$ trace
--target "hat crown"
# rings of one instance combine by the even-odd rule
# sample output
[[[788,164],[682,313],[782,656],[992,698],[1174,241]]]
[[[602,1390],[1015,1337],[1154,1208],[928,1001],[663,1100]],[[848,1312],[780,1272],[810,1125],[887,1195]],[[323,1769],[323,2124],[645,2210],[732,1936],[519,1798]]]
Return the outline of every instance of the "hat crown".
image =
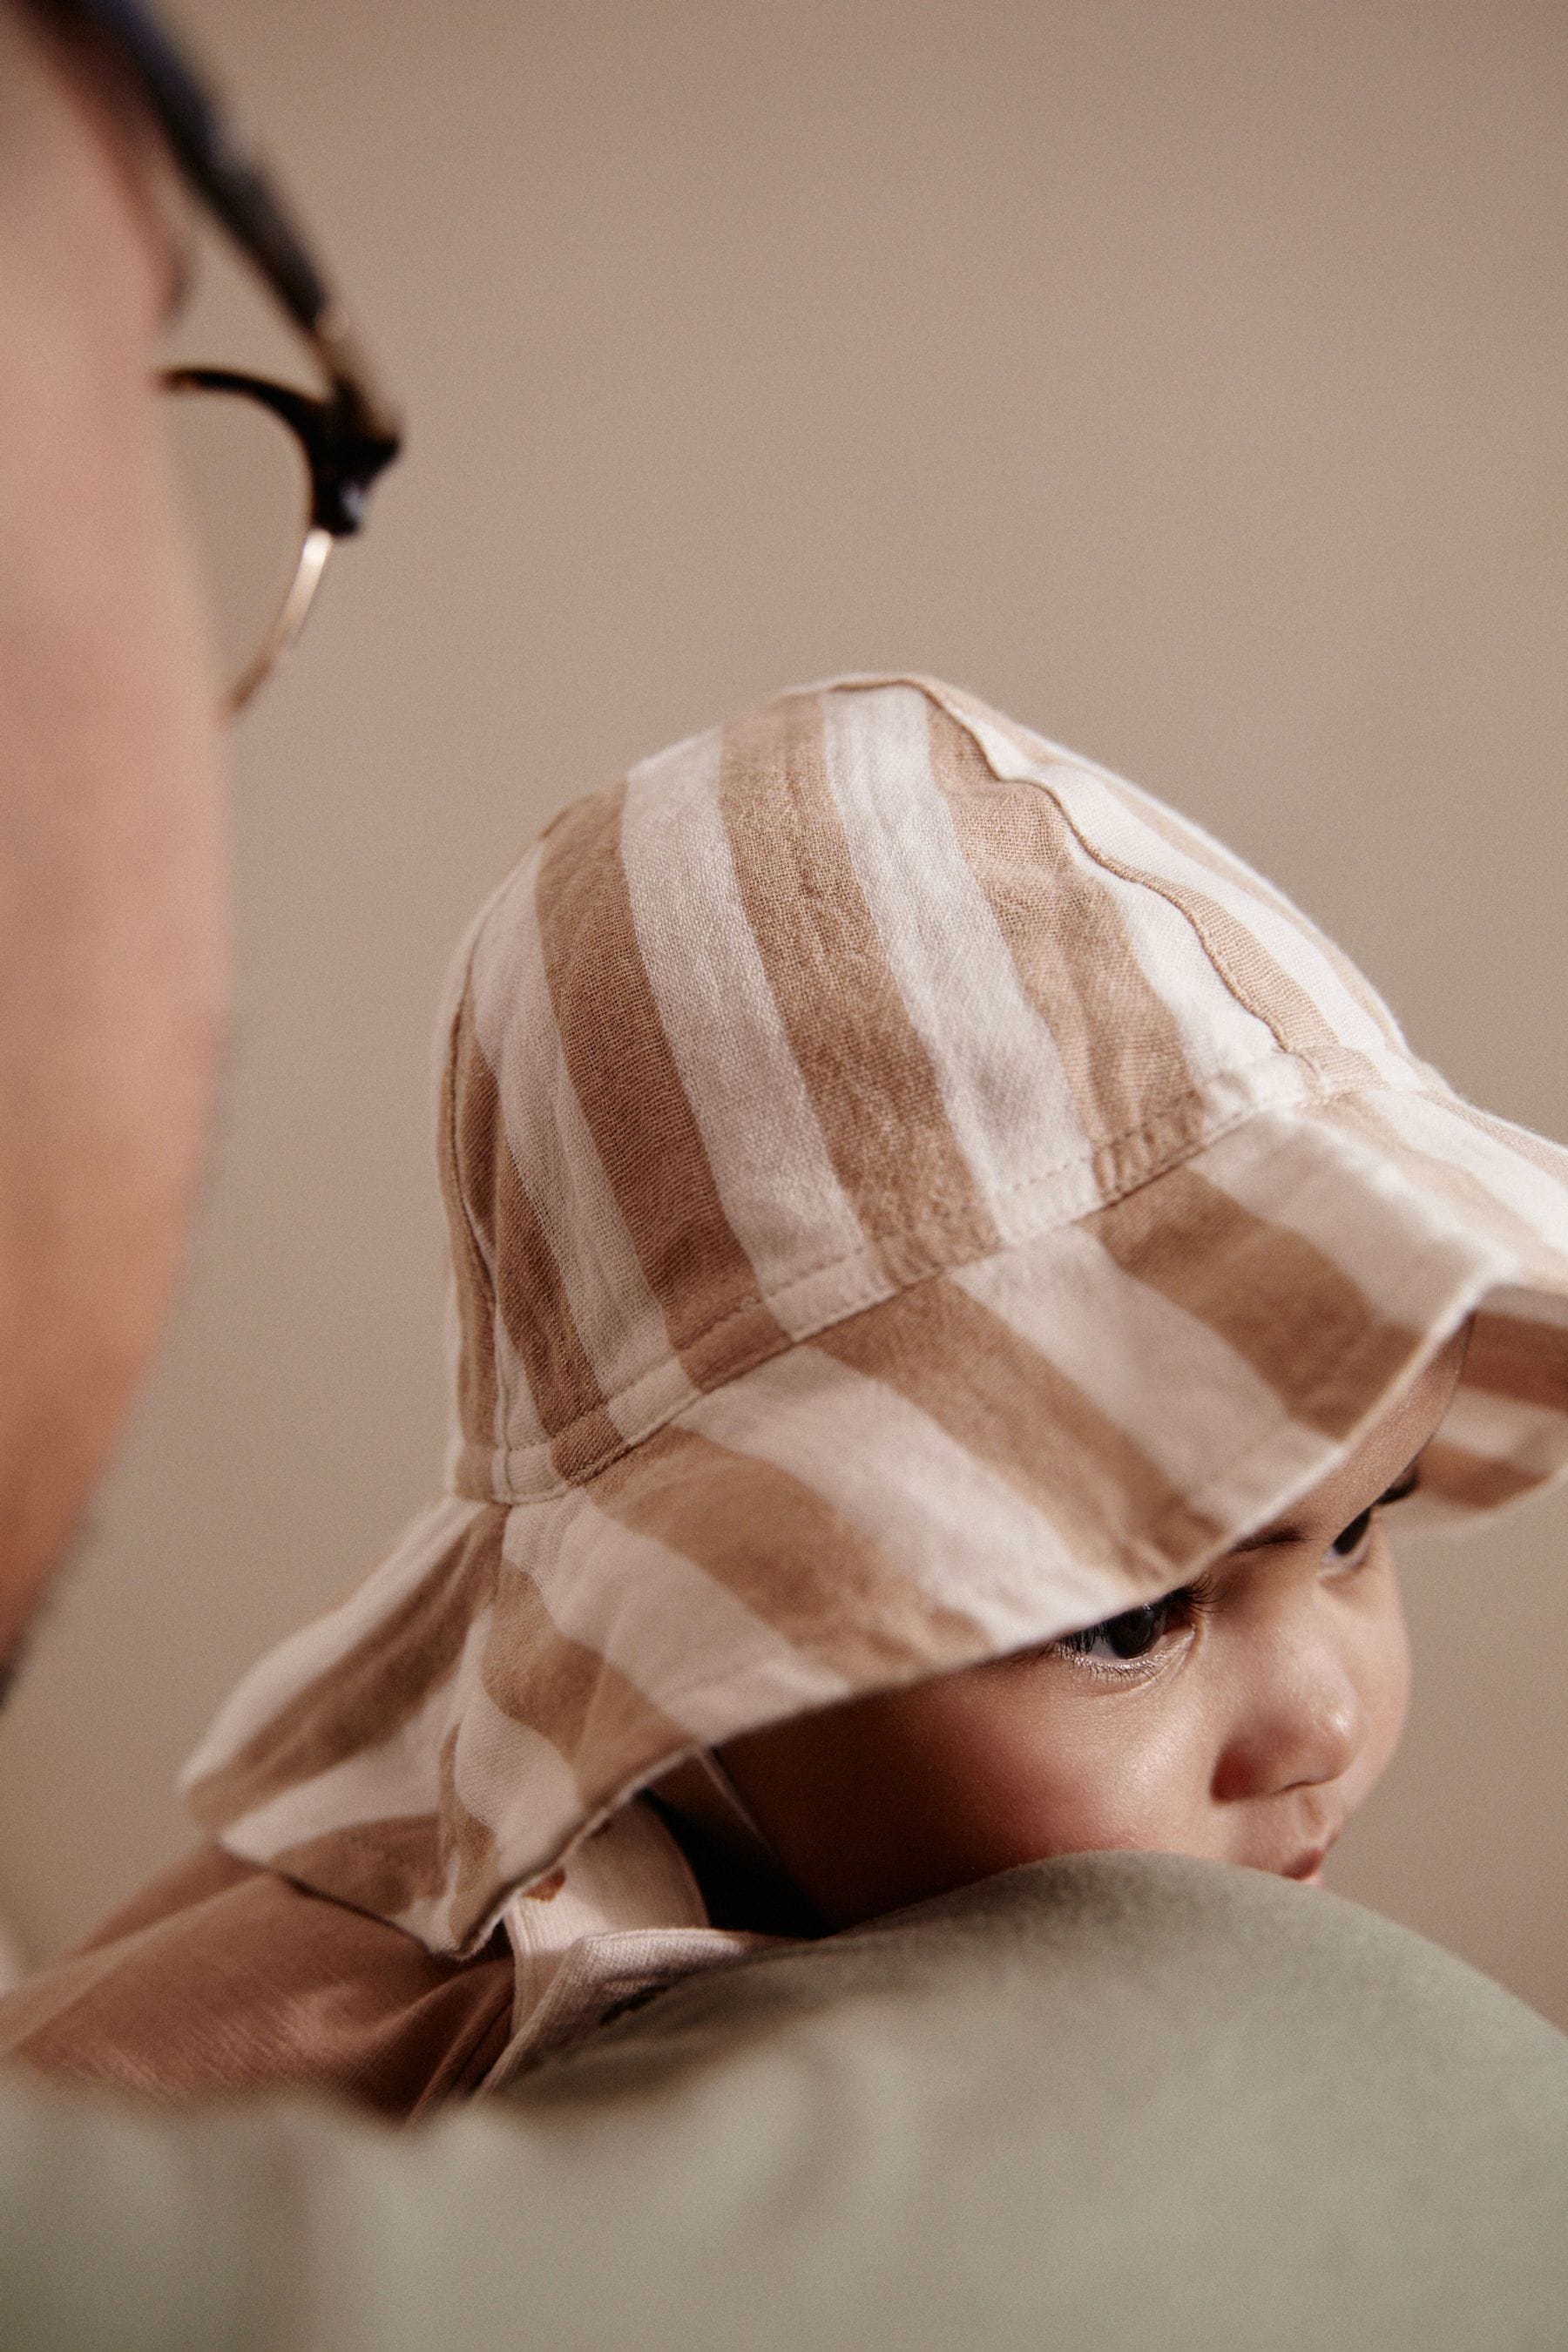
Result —
[[[1145,794],[938,683],[888,677],[801,690],[658,755],[557,818],[486,907],[460,957],[447,1052],[441,1147],[459,1308],[460,1486],[472,1496],[516,1500],[587,1475],[690,1402],[793,1343],[914,1283],[1087,1214],[1183,1159],[1253,1108],[1417,1075],[1392,1016],[1363,977],[1280,894],[1201,831]]]

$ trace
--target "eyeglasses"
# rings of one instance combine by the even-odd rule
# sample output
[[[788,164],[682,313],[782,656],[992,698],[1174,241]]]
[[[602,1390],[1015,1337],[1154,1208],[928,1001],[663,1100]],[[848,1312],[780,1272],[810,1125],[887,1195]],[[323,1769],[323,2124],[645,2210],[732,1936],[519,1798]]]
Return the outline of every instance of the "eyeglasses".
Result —
[[[399,452],[402,436],[337,302],[275,187],[237,141],[215,99],[165,32],[136,0],[35,0],[44,14],[66,29],[106,40],[163,132],[185,180],[303,335],[330,389],[324,397],[236,370],[186,365],[164,371],[160,382],[174,403],[175,446],[190,493],[190,509],[210,586],[230,712],[245,705],[300,631],[336,541],[360,530],[371,486]]]

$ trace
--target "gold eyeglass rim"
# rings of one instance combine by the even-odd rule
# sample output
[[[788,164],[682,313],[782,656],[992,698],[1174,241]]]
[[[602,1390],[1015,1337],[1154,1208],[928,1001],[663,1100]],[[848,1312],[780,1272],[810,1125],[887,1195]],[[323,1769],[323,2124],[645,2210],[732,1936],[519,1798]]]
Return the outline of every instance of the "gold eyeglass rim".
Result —
[[[317,593],[333,543],[361,529],[370,488],[404,446],[402,428],[350,326],[347,315],[275,182],[245,143],[205,79],[142,0],[30,0],[37,12],[66,34],[87,35],[110,45],[132,89],[163,134],[186,184],[302,336],[329,389],[320,398],[236,371],[216,368],[172,368],[163,377],[171,389],[227,389],[259,400],[291,427],[303,446],[312,481],[310,520],[291,587],[264,646],[227,692],[225,707],[230,712],[243,707],[297,636]]]

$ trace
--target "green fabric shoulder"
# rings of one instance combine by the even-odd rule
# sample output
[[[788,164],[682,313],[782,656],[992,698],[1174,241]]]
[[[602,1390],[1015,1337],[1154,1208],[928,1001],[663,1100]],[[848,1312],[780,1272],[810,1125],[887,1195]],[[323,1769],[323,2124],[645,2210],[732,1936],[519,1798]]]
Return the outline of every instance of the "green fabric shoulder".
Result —
[[[511,2345],[679,2352],[709,2347],[1077,2347],[1077,2352],[1212,2352],[1216,2344],[1345,2352],[1457,2352],[1560,2345],[1568,2301],[1568,2041],[1508,1994],[1420,1939],[1334,1897],[1258,1874],[1166,1856],[1081,1856],[1029,1867],[868,1928],[685,1982],[496,2098],[402,2133],[297,2106],[172,2121],[8,2089],[0,2106],[0,2299],[7,2352],[372,2350]]]

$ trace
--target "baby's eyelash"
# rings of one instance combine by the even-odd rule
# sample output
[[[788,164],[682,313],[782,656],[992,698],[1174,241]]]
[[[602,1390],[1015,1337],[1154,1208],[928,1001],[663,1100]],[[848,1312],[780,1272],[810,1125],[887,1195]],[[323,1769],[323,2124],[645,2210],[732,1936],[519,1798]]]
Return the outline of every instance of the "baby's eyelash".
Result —
[[[1143,1664],[1164,1636],[1177,1626],[1194,1626],[1208,1606],[1213,1595],[1209,1579],[1202,1576],[1194,1582],[1049,1643],[1046,1653],[1069,1657],[1085,1669],[1113,1678],[1130,1674]],[[1332,1555],[1348,1562],[1364,1544],[1376,1512],[1410,1496],[1420,1485],[1418,1462],[1342,1528],[1328,1548]],[[1095,1654],[1103,1645],[1113,1654]]]
[[[1331,1543],[1329,1549],[1341,1559],[1350,1557],[1358,1549],[1370,1530],[1374,1507],[1369,1506],[1343,1528]]]
[[[1088,1669],[1112,1675],[1129,1673],[1142,1664],[1173,1626],[1194,1623],[1206,1604],[1202,1586],[1195,1582],[1068,1635],[1050,1646],[1055,1652],[1072,1657]],[[1115,1659],[1094,1655],[1097,1644],[1109,1643]]]
[[[1374,1515],[1385,1507],[1402,1501],[1416,1491],[1420,1485],[1419,1462],[1410,1466],[1394,1484],[1348,1524],[1333,1540],[1329,1549],[1332,1554],[1342,1559],[1351,1558],[1361,1547],[1369,1532]]]

